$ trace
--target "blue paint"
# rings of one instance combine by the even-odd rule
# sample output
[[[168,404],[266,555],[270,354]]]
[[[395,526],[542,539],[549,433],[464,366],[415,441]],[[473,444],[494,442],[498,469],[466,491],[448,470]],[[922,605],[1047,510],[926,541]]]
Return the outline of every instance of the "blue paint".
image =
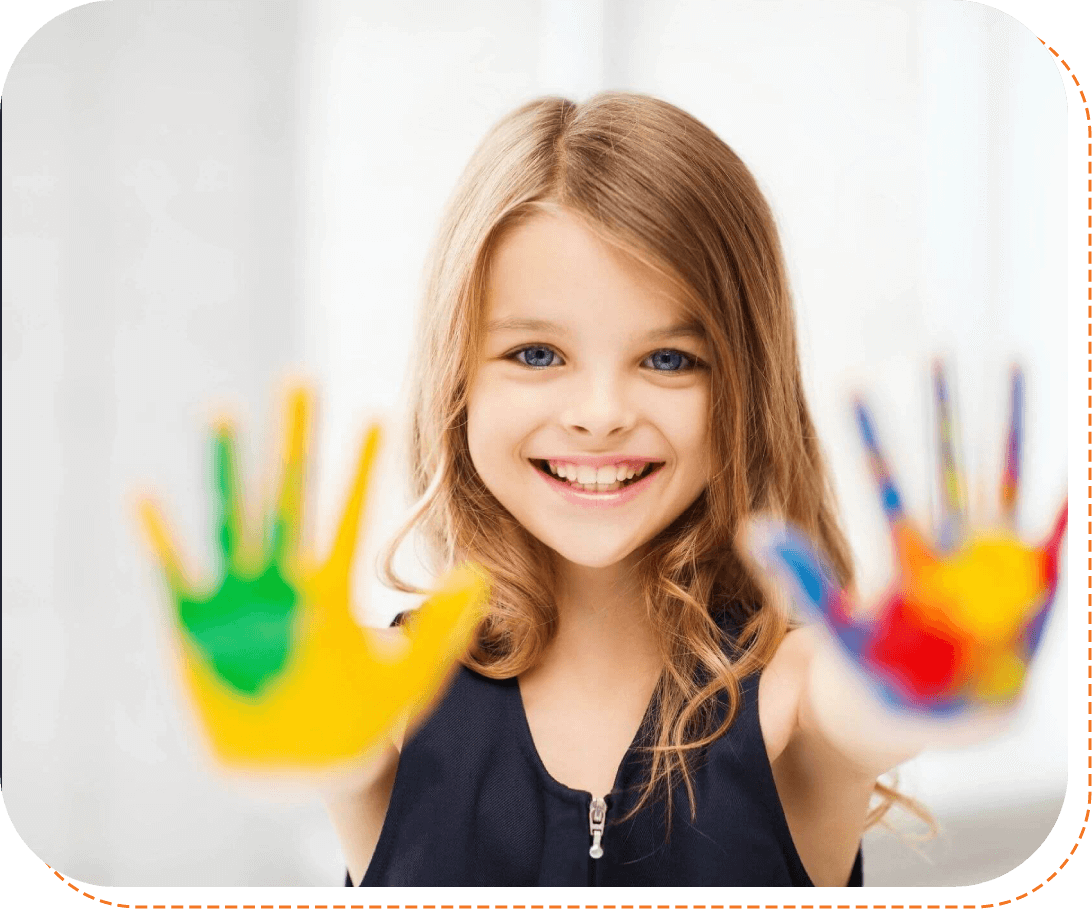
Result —
[[[880,676],[869,675],[870,669],[865,667],[865,677],[889,708],[898,713],[907,713],[942,718],[952,717],[967,710],[969,706],[968,700],[961,696],[943,697],[936,700],[930,699],[921,700],[909,698],[906,692],[895,683]]]
[[[855,623],[840,623],[836,625],[832,624],[831,628],[835,631],[844,649],[857,661],[865,651],[871,640],[874,633],[872,624],[868,622]]]
[[[886,513],[891,514],[901,514],[902,510],[902,506],[901,499],[897,490],[891,481],[885,481],[881,487],[881,495],[883,507]]]
[[[877,449],[877,443],[873,427],[867,409],[863,403],[859,401],[855,405],[855,413],[860,433],[867,448],[874,453]]]
[[[1038,613],[1025,629],[1023,633],[1028,658],[1035,654],[1050,611],[1050,598],[1041,603]]]
[[[815,560],[806,551],[802,551],[796,543],[790,542],[778,543],[776,550],[783,563],[790,569],[813,606],[822,609],[826,583]]]

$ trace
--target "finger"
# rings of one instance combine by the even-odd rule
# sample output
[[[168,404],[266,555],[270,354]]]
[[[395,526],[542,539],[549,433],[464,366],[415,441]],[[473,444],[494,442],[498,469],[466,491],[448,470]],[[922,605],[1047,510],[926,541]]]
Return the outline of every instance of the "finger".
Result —
[[[360,530],[360,525],[371,471],[379,447],[381,432],[378,424],[373,424],[368,430],[359,456],[354,477],[332,548],[328,563],[329,569],[337,576],[347,576],[354,558]]]
[[[867,639],[867,623],[857,622],[849,612],[849,604],[832,568],[815,546],[801,531],[779,520],[762,517],[751,517],[744,522],[736,543],[744,556],[769,580],[781,587],[799,607],[824,621],[850,651],[859,656]]]
[[[884,514],[892,525],[903,519],[904,513],[902,501],[886,459],[879,446],[872,417],[862,399],[855,400],[854,408],[859,430],[868,455],[870,471],[878,489]]]
[[[938,358],[933,363],[933,382],[936,413],[939,475],[941,490],[941,509],[938,539],[940,548],[945,551],[952,549],[965,532],[966,522],[965,488],[957,454],[958,450],[951,398],[943,361]]]
[[[172,539],[161,511],[156,502],[150,496],[140,496],[137,505],[137,514],[138,522],[164,574],[170,591],[176,597],[187,594],[189,590],[189,583],[177,548]]]
[[[1068,515],[1068,497],[1063,502],[1053,523],[1051,531],[1046,541],[1040,550],[1043,561],[1043,576],[1048,589],[1048,594],[1052,597],[1056,589],[1059,569],[1059,558],[1061,545],[1067,529]]]
[[[1006,443],[1005,465],[1001,483],[1000,496],[1001,515],[1003,523],[1011,529],[1015,526],[1015,515],[1018,499],[1024,427],[1024,376],[1020,367],[1014,365],[1012,369],[1010,412],[1009,428]]]
[[[298,545],[301,520],[306,427],[310,409],[309,393],[302,387],[295,387],[288,393],[285,438],[283,450],[284,463],[281,483],[274,511],[269,555],[277,562]]]
[[[880,494],[881,504],[889,522],[896,555],[899,563],[905,571],[913,574],[936,559],[924,538],[905,514],[901,498],[886,460],[879,446],[870,412],[861,399],[855,401],[855,411],[860,432],[869,457],[870,469]]]
[[[1067,529],[1068,515],[1068,500],[1065,499],[1054,521],[1048,538],[1038,550],[1041,568],[1042,593],[1039,597],[1039,608],[1022,633],[1022,638],[1027,659],[1031,658],[1037,650],[1046,621],[1053,608],[1058,584],[1060,547]]]
[[[1067,529],[1068,515],[1068,500],[1065,499],[1052,525],[1051,531],[1046,541],[1038,551],[1041,562],[1041,580],[1043,587],[1038,609],[1022,633],[1025,657],[1030,660],[1038,648],[1044,627],[1053,607],[1058,584],[1060,547]]]
[[[214,445],[214,461],[218,514],[218,540],[226,571],[238,566],[242,542],[241,536],[242,514],[236,464],[236,450],[233,426],[226,420],[221,420],[215,428]]]

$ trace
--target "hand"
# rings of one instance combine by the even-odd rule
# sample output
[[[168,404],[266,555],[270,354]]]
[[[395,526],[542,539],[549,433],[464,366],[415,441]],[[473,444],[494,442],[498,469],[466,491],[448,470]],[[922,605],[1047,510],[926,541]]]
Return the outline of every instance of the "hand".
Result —
[[[236,474],[233,430],[226,421],[215,427],[214,454],[219,516],[218,536],[222,562],[218,580],[207,586],[194,585],[185,572],[157,506],[147,497],[140,502],[140,519],[164,572],[177,621],[182,676],[203,721],[215,752],[224,763],[265,769],[337,770],[353,768],[386,742],[395,727],[425,711],[435,699],[470,640],[488,601],[489,583],[484,570],[468,565],[452,570],[407,626],[410,644],[397,655],[354,621],[351,614],[349,582],[369,475],[379,442],[379,426],[369,428],[332,548],[325,560],[317,560],[301,548],[300,534],[308,395],[300,388],[289,393],[285,468],[279,494],[261,545],[244,538]]]
[[[877,440],[870,415],[862,401],[856,404],[856,416],[892,535],[898,567],[893,585],[877,607],[861,617],[816,546],[799,530],[770,518],[754,518],[745,525],[740,542],[744,554],[786,586],[796,602],[818,614],[847,656],[888,706],[920,716],[937,718],[1009,706],[1022,690],[1027,666],[1035,653],[1057,589],[1060,545],[1067,525],[1067,505],[1064,501],[1045,543],[1029,547],[1016,536],[1014,528],[1023,420],[1023,375],[1017,368],[1012,375],[1012,412],[1000,498],[1000,523],[988,531],[969,527],[964,507],[963,484],[955,459],[952,424],[943,369],[939,363],[934,368],[944,508],[936,546],[930,546],[905,513],[900,496]]]

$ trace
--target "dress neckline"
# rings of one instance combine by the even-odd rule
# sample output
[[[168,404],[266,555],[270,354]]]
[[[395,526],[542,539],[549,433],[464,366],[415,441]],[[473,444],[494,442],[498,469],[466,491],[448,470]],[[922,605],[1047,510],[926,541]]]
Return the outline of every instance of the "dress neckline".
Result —
[[[514,693],[515,709],[518,714],[521,733],[532,763],[548,788],[569,799],[578,798],[584,802],[589,802],[597,796],[588,791],[571,787],[556,779],[545,766],[534,740],[527,715],[518,676],[511,678],[511,687]],[[650,716],[655,708],[658,685],[654,688],[637,729],[621,759],[614,775],[614,780],[610,792],[602,796],[610,807],[614,798],[620,793],[623,773],[635,750],[649,721]]]
[[[570,799],[577,798],[589,803],[595,796],[587,790],[575,789],[554,778],[545,765],[535,743],[528,719],[518,676],[513,676],[509,680],[512,690],[522,738],[532,763],[545,785],[556,793]],[[648,725],[656,704],[658,685],[654,688],[637,729],[616,770],[611,790],[604,797],[610,807],[613,797],[620,793],[623,773]],[[738,624],[726,613],[713,615],[716,622],[734,641],[738,635]]]

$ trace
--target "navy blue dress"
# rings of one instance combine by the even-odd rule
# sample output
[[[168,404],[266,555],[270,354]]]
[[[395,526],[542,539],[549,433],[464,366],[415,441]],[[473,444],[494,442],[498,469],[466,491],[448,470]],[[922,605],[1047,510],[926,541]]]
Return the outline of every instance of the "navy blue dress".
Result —
[[[569,788],[549,776],[534,745],[516,679],[489,679],[461,665],[433,713],[404,744],[384,825],[361,886],[577,886],[584,885],[687,886],[813,886],[794,846],[775,785],[759,724],[757,673],[743,680],[741,706],[729,730],[708,748],[693,770],[697,817],[691,822],[689,799],[681,781],[675,790],[670,842],[666,840],[665,804],[647,804],[634,818],[618,821],[635,805],[645,778],[641,766],[647,759],[635,746],[651,743],[655,714],[651,703],[605,799],[606,811],[600,858],[591,857],[590,793]],[[848,886],[862,885],[862,856],[859,850]],[[723,717],[727,700],[721,700],[717,717]]]

